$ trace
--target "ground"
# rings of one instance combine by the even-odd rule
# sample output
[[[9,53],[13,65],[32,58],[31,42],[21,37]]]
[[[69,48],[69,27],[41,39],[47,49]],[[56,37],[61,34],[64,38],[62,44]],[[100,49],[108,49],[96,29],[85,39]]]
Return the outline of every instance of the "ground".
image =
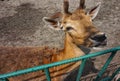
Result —
[[[63,48],[64,44],[63,45],[64,39],[64,35],[63,31],[56,31],[48,28],[48,27],[42,20],[43,17],[45,16],[49,16],[54,13],[58,11],[61,11],[62,7],[62,0],[0,0],[0,46],[13,47],[23,47],[30,46],[28,47],[37,46],[35,47],[42,46],[47,46],[61,48],[59,49]],[[99,2],[102,2],[102,5],[100,11],[98,15],[94,21],[94,23],[101,31],[105,32],[108,38],[107,37],[108,44],[102,49],[106,49],[118,46],[120,46],[120,13],[120,0],[86,0],[86,6],[88,9],[88,10],[93,7]],[[97,64],[95,67],[99,69],[108,55],[107,56],[103,56],[96,58],[94,63]],[[78,5],[79,0],[70,0],[70,10],[73,11]],[[120,57],[119,53],[118,55],[114,58],[114,62],[118,62]],[[95,51],[97,50],[92,50],[92,52]]]

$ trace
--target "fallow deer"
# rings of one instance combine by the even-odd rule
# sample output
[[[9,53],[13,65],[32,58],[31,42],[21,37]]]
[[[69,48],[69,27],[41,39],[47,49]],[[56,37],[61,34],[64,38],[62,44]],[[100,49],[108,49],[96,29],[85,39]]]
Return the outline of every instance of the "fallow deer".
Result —
[[[101,5],[100,3],[88,12],[85,11],[85,0],[81,0],[79,6],[73,13],[69,12],[69,2],[68,0],[64,0],[64,2],[63,11],[54,15],[51,17],[44,17],[43,19],[47,25],[48,24],[50,27],[51,28],[57,30],[63,30],[65,33],[65,39],[64,46],[63,50],[60,50],[59,53],[55,53],[55,50],[52,54],[52,51],[48,50],[48,47],[46,50],[42,48],[37,47],[31,48],[16,48],[18,49],[12,48],[8,48],[10,49],[4,48],[5,49],[1,48],[0,49],[5,50],[7,50],[8,51],[3,53],[14,53],[11,55],[17,54],[20,56],[19,54],[23,55],[28,52],[29,54],[36,53],[36,51],[39,55],[40,53],[44,54],[42,55],[41,56],[43,60],[42,61],[43,64],[46,64],[63,60],[71,58],[78,57],[84,55],[84,51],[80,48],[80,46],[91,47],[96,47],[107,44],[106,43],[106,38],[105,34],[101,32],[93,25],[92,20],[96,17]],[[53,77],[52,80],[53,81],[63,81],[64,79],[62,76],[62,74],[69,72],[76,68],[76,67],[80,65],[80,62],[75,62],[77,63],[72,63],[59,66],[51,68],[50,67],[51,76]],[[25,62],[23,64],[19,64],[14,67],[14,65],[10,67],[14,69],[24,66],[27,67],[31,64],[31,60],[30,59],[32,59],[32,62],[32,63],[36,62],[37,65],[39,65],[39,64],[36,59],[33,59],[32,58],[32,55],[31,57],[31,58],[24,58],[23,60],[22,56],[17,62],[21,61]],[[47,56],[48,52],[51,53],[49,56]],[[42,81],[42,78],[40,78],[39,81]],[[41,52],[43,51],[49,51],[47,52]],[[55,18],[59,18],[58,20]],[[19,80],[17,79],[17,81],[21,81]],[[3,57],[5,57],[4,54]],[[4,59],[2,58],[0,58],[0,59]],[[17,58],[16,60],[18,60]],[[27,60],[27,64],[26,62]],[[11,80],[13,80],[12,78]],[[13,49],[15,50],[12,50]],[[28,51],[29,50],[31,51]],[[14,51],[16,52],[13,52]]]

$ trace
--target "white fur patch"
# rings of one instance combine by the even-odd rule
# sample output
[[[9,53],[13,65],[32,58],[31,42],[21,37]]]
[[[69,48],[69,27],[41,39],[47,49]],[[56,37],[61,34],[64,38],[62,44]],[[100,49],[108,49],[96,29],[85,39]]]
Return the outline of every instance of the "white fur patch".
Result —
[[[104,48],[98,47],[93,47],[94,50],[102,50]]]

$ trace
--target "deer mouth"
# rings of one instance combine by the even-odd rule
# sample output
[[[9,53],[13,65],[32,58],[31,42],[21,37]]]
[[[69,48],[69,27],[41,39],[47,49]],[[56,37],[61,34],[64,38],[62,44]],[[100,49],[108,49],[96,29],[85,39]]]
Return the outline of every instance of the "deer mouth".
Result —
[[[106,40],[102,42],[97,42],[95,46],[93,47],[105,46],[107,45],[107,40]]]
[[[92,47],[102,47],[107,45],[107,40],[101,41],[97,41],[90,39],[93,43]]]

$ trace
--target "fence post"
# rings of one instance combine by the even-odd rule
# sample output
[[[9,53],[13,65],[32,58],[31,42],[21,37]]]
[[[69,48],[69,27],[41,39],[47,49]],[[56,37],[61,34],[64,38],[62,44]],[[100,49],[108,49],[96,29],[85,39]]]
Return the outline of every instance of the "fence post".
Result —
[[[76,81],[79,81],[83,71],[85,64],[87,59],[83,59],[81,65],[78,67],[80,67],[78,72]]]
[[[95,81],[99,81],[99,80],[102,76],[105,71],[112,60],[115,55],[117,51],[113,51],[109,57],[106,62],[102,68],[99,72],[97,76],[94,80]]]
[[[46,75],[47,81],[51,81],[50,72],[49,73],[49,68],[45,68],[44,70]]]

